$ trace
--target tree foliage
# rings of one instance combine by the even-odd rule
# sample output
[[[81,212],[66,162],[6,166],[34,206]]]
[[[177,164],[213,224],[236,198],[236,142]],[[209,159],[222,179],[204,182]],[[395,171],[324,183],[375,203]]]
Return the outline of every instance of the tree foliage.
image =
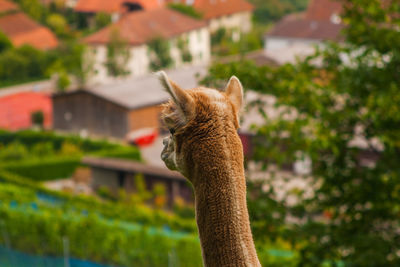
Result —
[[[171,66],[174,62],[171,56],[170,51],[170,45],[168,41],[160,37],[157,37],[148,43],[148,46],[150,54],[150,69],[154,71],[159,70],[163,68],[167,68]]]
[[[250,0],[248,1],[255,5],[254,15],[255,21],[261,23],[265,23],[277,21],[285,15],[290,13],[297,12],[304,10],[307,6],[309,0],[271,0],[267,1],[263,0]]]
[[[112,22],[111,17],[111,15],[104,12],[100,12],[96,14],[95,19],[95,23],[96,29],[100,29],[103,28],[108,25]]]
[[[58,14],[51,14],[47,17],[46,22],[46,23],[57,35],[61,35],[65,34],[67,28],[67,24],[66,20],[62,15]]]
[[[170,3],[169,2],[168,7],[196,19],[202,19],[203,15],[197,10],[191,6],[185,4],[179,3]]]
[[[13,46],[10,40],[9,39],[4,33],[0,32],[0,53],[1,53],[6,50],[12,48]]]
[[[130,58],[130,53],[129,46],[126,40],[122,38],[118,30],[114,29],[110,35],[110,40],[107,46],[107,59],[105,63],[107,70],[109,75],[114,77],[125,76],[131,73],[127,67],[128,62]]]
[[[257,187],[252,190],[262,197],[249,200],[253,226],[256,237],[285,238],[300,254],[299,266],[337,266],[340,262],[346,266],[400,266],[400,166],[398,162],[400,154],[400,35],[397,31],[400,26],[400,5],[398,1],[372,1],[355,0],[344,2],[343,20],[347,26],[344,31],[347,41],[340,44],[330,44],[304,61],[293,65],[287,64],[275,69],[267,67],[256,67],[252,62],[240,62],[227,65],[214,65],[204,83],[218,85],[218,81],[236,74],[241,80],[244,87],[265,94],[273,95],[277,101],[277,106],[288,110],[295,107],[297,118],[289,121],[284,114],[275,120],[262,112],[266,123],[256,126],[257,138],[254,159],[266,165],[292,163],[301,151],[312,159],[312,179],[313,195],[305,197],[304,191],[292,192],[298,200],[296,205],[288,205],[286,201],[276,201],[276,188],[270,185],[263,189]]]

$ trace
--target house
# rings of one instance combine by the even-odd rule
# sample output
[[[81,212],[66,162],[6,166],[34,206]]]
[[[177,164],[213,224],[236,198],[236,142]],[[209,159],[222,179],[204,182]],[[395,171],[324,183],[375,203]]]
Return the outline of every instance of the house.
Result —
[[[52,109],[51,98],[48,94],[44,93],[36,92],[20,92],[18,93],[10,94],[0,97],[0,129],[15,130],[26,129],[32,127],[31,114],[37,111],[42,111],[44,116],[44,128],[50,128],[52,124]]]
[[[294,62],[297,57],[303,57],[313,53],[315,45],[322,45],[325,40],[337,41],[341,41],[342,37],[340,33],[344,26],[341,22],[340,14],[342,7],[340,2],[332,0],[311,0],[309,5],[305,13],[291,14],[286,16],[273,27],[265,37],[265,48],[266,54],[281,64],[287,62]]]
[[[124,189],[128,193],[134,193],[136,189],[135,186],[135,176],[139,174],[143,175],[146,186],[146,190],[152,191],[155,185],[161,184],[165,187],[166,191],[167,202],[171,207],[177,197],[184,200],[188,203],[193,203],[193,191],[187,180],[179,173],[171,171],[164,167],[153,166],[129,160],[105,158],[86,157],[82,161],[82,163],[90,167],[91,171],[92,188],[96,190],[101,187],[105,186],[114,192],[118,192],[120,189]]]
[[[20,11],[18,6],[12,2],[4,0],[0,0],[0,32],[4,33],[10,40],[14,46],[21,46],[27,44],[41,50],[46,50],[55,48],[58,44],[58,41],[55,35],[47,28],[39,24],[22,12]]]
[[[93,136],[107,137],[111,137],[119,139],[125,139],[129,133],[140,129],[149,128],[153,129],[158,133],[162,127],[160,122],[161,104],[165,102],[169,99],[169,95],[163,90],[156,76],[153,74],[108,85],[95,86],[91,88],[59,93],[53,95],[53,107],[54,129],[62,131],[86,134]],[[177,82],[184,88],[193,88],[197,86],[196,74],[204,75],[206,69],[203,67],[188,67],[177,70],[169,71],[168,75]]]
[[[157,0],[100,0],[78,0],[74,8],[75,11],[79,13],[85,14],[87,18],[90,26],[95,22],[93,20],[96,14],[102,12],[111,15],[112,22],[118,21],[124,14],[140,10],[149,10],[162,7],[164,5],[163,1]]]
[[[232,38],[238,40],[240,37],[240,33],[246,33],[250,31],[252,27],[252,12],[254,8],[253,5],[244,0],[170,0],[169,2],[175,3],[178,2],[191,6],[202,14],[204,20],[206,20],[211,33],[214,33],[222,28],[227,30],[232,31]]]
[[[170,9],[166,8],[161,8],[147,11],[139,11],[127,14],[117,22],[85,38],[84,41],[90,47],[89,56],[93,58],[95,73],[91,79],[91,83],[105,83],[113,80],[106,67],[108,47],[107,46],[115,34],[127,42],[129,51],[127,66],[131,77],[144,75],[153,71],[150,67],[152,62],[158,58],[157,53],[150,48],[149,43],[158,38],[163,40],[168,43],[169,50],[167,51],[172,59],[175,68],[185,65],[200,65],[207,64],[210,59],[210,38],[206,23],[192,18]],[[190,61],[183,56],[190,54]]]

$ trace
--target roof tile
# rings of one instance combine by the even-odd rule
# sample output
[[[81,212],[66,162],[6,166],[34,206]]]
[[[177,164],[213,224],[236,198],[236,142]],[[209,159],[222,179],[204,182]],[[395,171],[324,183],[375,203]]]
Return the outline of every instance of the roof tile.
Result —
[[[127,14],[119,21],[87,37],[84,41],[89,44],[104,44],[109,42],[109,37],[113,30],[117,30],[123,39],[127,40],[130,45],[137,45],[146,43],[159,36],[163,38],[168,39],[183,33],[198,29],[206,26],[205,22],[191,18],[176,11],[166,8],[160,8],[148,11],[139,11]]]
[[[79,0],[75,8],[75,11],[82,12],[95,13],[99,12],[114,13],[114,12],[119,13],[124,13],[124,3],[134,3],[138,4],[144,8],[142,9],[148,10],[161,7],[162,5],[160,1],[156,0],[100,0]]]
[[[12,2],[4,0],[0,0],[0,13],[2,13],[9,12],[14,10],[18,10],[18,6]]]
[[[49,49],[54,48],[58,45],[58,41],[54,34],[47,28],[39,24],[33,20],[23,13],[22,12],[7,15],[0,17],[0,29],[12,42],[16,46],[20,46],[24,44],[29,44],[38,49]]]
[[[268,34],[268,36],[291,38],[311,39],[318,40],[342,40],[340,33],[343,28],[343,24],[332,22],[332,15],[340,13],[342,8],[340,3],[333,0],[312,0],[309,5],[306,12],[299,14],[291,14],[286,16],[276,24]]]
[[[203,18],[208,20],[214,18],[220,17],[226,15],[230,15],[236,13],[247,11],[251,11],[255,8],[251,4],[244,0],[195,0],[193,7],[198,10],[203,14]]]

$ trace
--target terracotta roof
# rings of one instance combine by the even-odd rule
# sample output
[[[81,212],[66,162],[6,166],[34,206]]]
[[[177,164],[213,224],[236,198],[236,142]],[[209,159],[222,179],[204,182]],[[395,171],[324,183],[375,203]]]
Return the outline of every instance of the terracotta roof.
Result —
[[[18,6],[12,2],[4,0],[0,0],[0,13],[9,12],[9,11],[18,10]]]
[[[342,4],[336,0],[311,0],[307,9],[306,16],[307,19],[314,20],[324,20],[328,21],[330,20],[332,15],[341,13],[342,8]]]
[[[44,126],[49,128],[52,124],[52,103],[51,98],[47,94],[35,92],[23,92],[5,96],[0,98],[0,128],[12,130],[26,129],[31,127],[31,113],[39,110],[43,111],[44,115]]]
[[[269,32],[268,36],[282,37],[291,38],[312,39],[317,40],[340,40],[341,38],[340,33],[343,28],[343,24],[335,24],[328,21],[319,21],[304,19],[299,19],[295,20],[284,20],[280,22]]]
[[[291,14],[286,16],[274,26],[267,36],[291,38],[309,39],[318,40],[342,40],[340,33],[344,26],[340,23],[334,22],[332,16],[340,13],[342,8],[340,3],[333,0],[311,0],[306,12],[297,14]]]
[[[197,20],[170,9],[166,8],[161,8],[148,11],[139,11],[127,14],[116,23],[109,26],[85,38],[84,41],[89,44],[105,44],[109,42],[110,35],[113,31],[117,30],[123,39],[127,40],[129,44],[134,45],[144,44],[159,36],[165,39],[168,39],[186,32],[204,27],[206,26],[205,22]]]
[[[16,46],[20,46],[24,44],[28,44],[38,49],[49,49],[54,48],[58,45],[58,41],[54,34],[50,30],[36,22],[23,13],[19,12],[20,13],[16,13],[0,17],[0,29],[12,42]]]
[[[82,12],[95,13],[100,12],[113,13],[115,12],[120,13],[124,12],[125,8],[124,7],[124,3],[134,3],[138,4],[143,7],[143,9],[147,10],[161,7],[162,5],[160,1],[156,0],[79,0],[75,7],[75,11]]]
[[[241,12],[247,11],[251,11],[255,8],[251,4],[244,0],[195,0],[193,7],[203,14],[203,18],[207,20],[210,19]]]

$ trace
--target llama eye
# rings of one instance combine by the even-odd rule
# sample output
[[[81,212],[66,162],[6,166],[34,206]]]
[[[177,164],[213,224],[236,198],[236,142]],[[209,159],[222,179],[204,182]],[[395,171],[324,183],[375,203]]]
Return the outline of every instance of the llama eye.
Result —
[[[169,130],[172,136],[175,132],[175,129],[173,128],[169,128]]]

